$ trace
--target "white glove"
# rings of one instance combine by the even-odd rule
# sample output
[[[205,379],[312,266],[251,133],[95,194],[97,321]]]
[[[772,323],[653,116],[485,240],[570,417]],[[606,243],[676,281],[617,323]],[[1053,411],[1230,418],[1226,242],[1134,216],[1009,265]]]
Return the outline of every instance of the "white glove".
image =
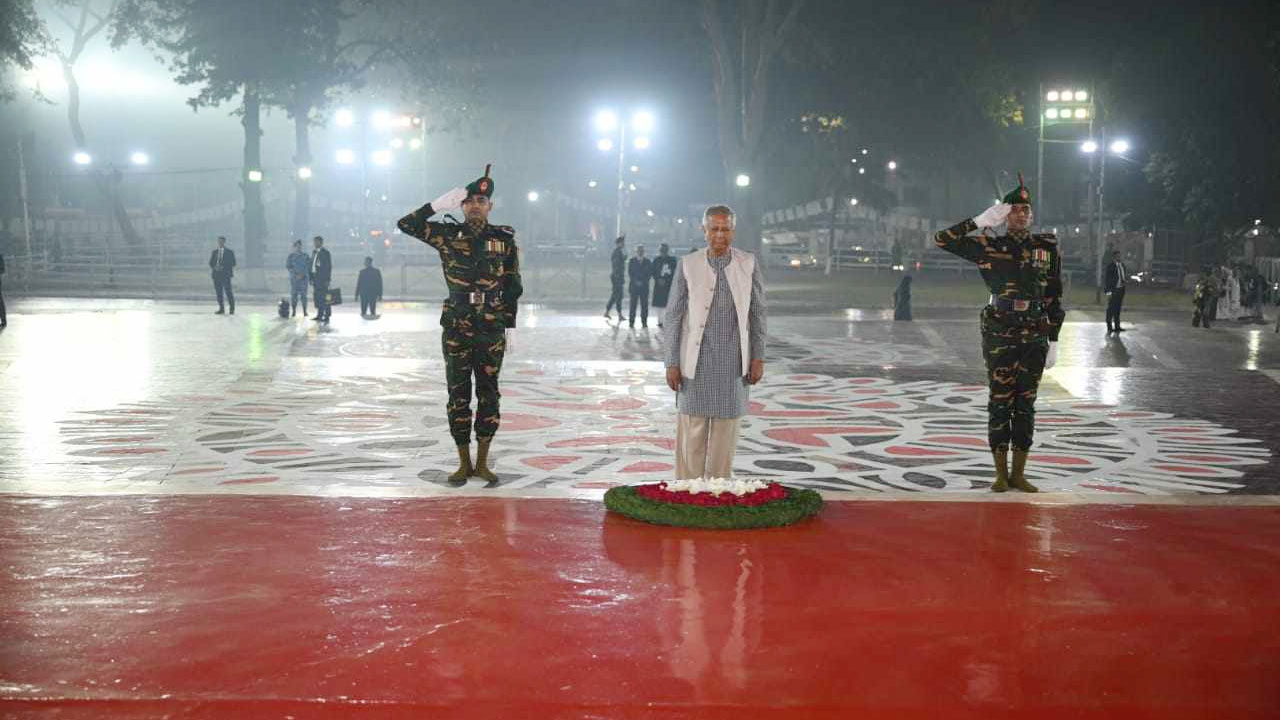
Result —
[[[445,193],[431,202],[431,208],[437,212],[445,212],[456,209],[461,207],[462,203],[467,198],[467,191],[463,188],[458,187],[451,190]]]
[[[1050,342],[1048,351],[1044,367],[1046,369],[1050,369],[1056,365],[1058,354],[1058,342]]]
[[[990,207],[973,219],[976,225],[980,228],[991,228],[996,227],[1004,223],[1011,210],[1011,204],[1000,203]]]

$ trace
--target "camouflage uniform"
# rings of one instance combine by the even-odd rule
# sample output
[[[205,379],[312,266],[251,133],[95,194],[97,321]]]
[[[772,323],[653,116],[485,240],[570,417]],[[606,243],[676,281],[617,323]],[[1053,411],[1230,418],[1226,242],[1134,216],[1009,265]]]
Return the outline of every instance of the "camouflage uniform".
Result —
[[[1192,300],[1195,307],[1192,322],[1193,327],[1199,327],[1203,322],[1203,327],[1207,329],[1211,327],[1211,305],[1219,294],[1217,283],[1211,272],[1206,271],[1201,273],[1200,277],[1195,286]]]
[[[978,227],[971,218],[935,234],[936,246],[977,264],[992,295],[992,302],[980,313],[983,348],[989,379],[989,444],[993,450],[1029,450],[1034,431],[1034,405],[1050,342],[1056,342],[1065,314],[1061,306],[1061,259],[1054,235],[1020,231],[997,237],[966,237]]]
[[[477,408],[474,423],[475,437],[482,442],[491,439],[497,431],[500,420],[498,382],[505,350],[505,329],[514,327],[518,300],[522,293],[518,254],[513,227],[492,225],[474,226],[469,223],[429,221],[436,211],[428,204],[398,221],[399,230],[425,242],[440,253],[444,276],[450,295],[444,302],[441,318],[442,342],[449,396],[447,407],[451,435],[459,446],[469,445],[472,427],[471,394],[474,374]],[[472,294],[482,294],[482,301],[473,303]]]

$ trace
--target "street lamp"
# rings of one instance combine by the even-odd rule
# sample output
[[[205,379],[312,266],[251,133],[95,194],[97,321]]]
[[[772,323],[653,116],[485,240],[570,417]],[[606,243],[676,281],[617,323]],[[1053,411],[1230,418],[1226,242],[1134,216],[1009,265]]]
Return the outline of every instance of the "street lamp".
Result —
[[[740,173],[736,176],[735,181],[736,186],[742,188],[748,187],[751,181],[749,175]]]
[[[1046,89],[1042,83],[1040,90],[1039,134],[1037,144],[1037,166],[1036,191],[1040,199],[1040,214],[1048,217],[1044,210],[1047,197],[1044,180],[1044,146],[1048,143],[1062,143],[1077,144],[1077,140],[1056,140],[1046,139],[1046,128],[1061,125],[1088,125],[1087,137],[1091,136],[1096,110],[1091,91],[1087,88],[1075,83],[1063,83]],[[1096,150],[1085,150],[1086,154],[1093,152]]]
[[[540,196],[537,191],[529,191],[527,194],[527,198],[530,203],[534,203],[538,202]]]
[[[304,180],[308,180],[312,177],[313,173],[311,168],[307,166],[302,166],[297,169],[297,175],[299,179]]]
[[[887,169],[891,171],[896,171],[898,165],[896,161],[890,160],[887,165]]]
[[[1100,302],[1105,249],[1104,214],[1104,195],[1106,162],[1109,154],[1128,161],[1124,154],[1132,147],[1126,139],[1116,139],[1107,145],[1105,126],[1102,131],[1103,139],[1102,144],[1090,138],[1080,145],[1081,152],[1089,155],[1089,169],[1090,181],[1092,185],[1094,154],[1099,155],[1099,171],[1096,189],[1096,206],[1093,200],[1093,192],[1090,193],[1090,214],[1094,213],[1096,207],[1096,234],[1094,230],[1094,218],[1090,218],[1090,228],[1091,242],[1096,242],[1096,278],[1095,299]],[[1098,152],[1104,144],[1109,152]]]
[[[150,159],[147,153],[140,151],[135,151],[130,156],[130,163],[137,166],[144,166],[149,164]]]
[[[90,165],[93,160],[92,156],[88,153],[80,150],[73,155],[73,162],[78,165],[85,166]]]
[[[624,183],[624,170],[627,166],[626,161],[627,136],[629,132],[635,137],[632,141],[635,150],[644,150],[649,148],[651,144],[650,135],[656,127],[656,119],[652,112],[643,109],[632,112],[629,121],[623,122],[616,111],[609,109],[601,109],[593,115],[593,124],[596,132],[604,137],[598,137],[596,146],[602,153],[617,150],[617,169],[616,236],[623,235],[623,210],[625,202],[625,192],[635,190],[635,185]]]
[[[589,180],[587,184],[589,188],[595,189],[598,185],[597,181],[593,179],[594,180]]]
[[[254,169],[248,171],[247,178],[249,182],[258,183],[263,180],[263,174],[261,170]]]

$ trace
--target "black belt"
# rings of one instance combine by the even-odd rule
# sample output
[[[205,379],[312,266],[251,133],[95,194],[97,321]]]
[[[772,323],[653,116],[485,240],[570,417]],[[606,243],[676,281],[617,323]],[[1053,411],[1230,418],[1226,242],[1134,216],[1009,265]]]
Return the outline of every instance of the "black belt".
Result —
[[[487,305],[497,305],[500,301],[500,297],[499,293],[493,292],[473,292],[451,291],[448,299],[454,301],[476,306]]]
[[[1024,300],[1009,298],[992,296],[989,303],[995,310],[1005,312],[1023,312],[1035,310],[1042,310],[1044,306],[1043,301],[1033,300]]]

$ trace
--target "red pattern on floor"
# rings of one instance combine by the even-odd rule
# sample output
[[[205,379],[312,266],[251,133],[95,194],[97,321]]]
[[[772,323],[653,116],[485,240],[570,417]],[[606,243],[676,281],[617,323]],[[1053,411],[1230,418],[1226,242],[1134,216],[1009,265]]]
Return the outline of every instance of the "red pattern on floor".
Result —
[[[1280,711],[1280,508],[889,502],[831,502],[818,519],[792,528],[749,532],[690,531],[649,526],[607,515],[597,502],[563,500],[137,496],[110,498],[0,498],[0,712],[83,718],[434,717],[987,718],[1275,718]]]

